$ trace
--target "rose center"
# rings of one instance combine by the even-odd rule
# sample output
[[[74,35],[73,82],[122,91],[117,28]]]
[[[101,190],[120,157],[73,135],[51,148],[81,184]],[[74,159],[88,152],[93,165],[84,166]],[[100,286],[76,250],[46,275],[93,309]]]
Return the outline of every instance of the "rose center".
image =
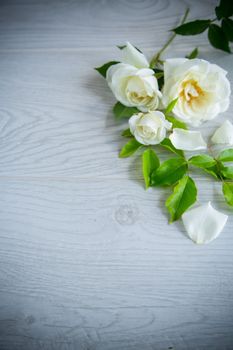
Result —
[[[151,127],[144,125],[140,125],[138,128],[139,131],[142,136],[149,138],[151,138],[151,137],[156,135],[157,134],[156,130],[152,130]]]
[[[184,98],[188,103],[192,103],[191,102],[199,97],[204,95],[204,93],[203,91],[195,80],[189,80],[182,83],[182,88],[180,94],[180,96]]]

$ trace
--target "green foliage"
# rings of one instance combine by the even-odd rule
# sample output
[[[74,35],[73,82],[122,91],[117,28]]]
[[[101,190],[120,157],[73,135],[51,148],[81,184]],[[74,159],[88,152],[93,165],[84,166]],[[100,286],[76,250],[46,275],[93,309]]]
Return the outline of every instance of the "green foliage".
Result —
[[[229,43],[227,37],[224,32],[222,28],[215,24],[211,24],[209,27],[208,34],[208,38],[212,46],[218,49],[220,49],[226,52],[230,53],[231,51],[229,47]]]
[[[220,179],[221,177],[221,175],[219,173],[219,164],[217,164],[217,161],[212,157],[208,155],[206,155],[202,154],[204,155],[199,155],[191,157],[188,161],[189,164],[202,169],[203,170],[207,173],[214,177],[216,179]]]
[[[163,71],[159,72],[158,72],[154,74],[157,79],[159,79],[163,77],[164,77],[164,75]]]
[[[176,104],[178,100],[178,96],[177,98],[171,101],[166,108],[164,114],[165,112],[165,115],[170,113],[170,111],[171,113]]]
[[[207,168],[203,168],[204,171],[212,176],[216,179],[220,179],[219,172],[217,166],[212,166],[214,167]]]
[[[219,160],[223,162],[229,162],[233,161],[233,149],[227,149],[225,150],[224,150],[219,154],[218,159]]]
[[[174,117],[172,116],[166,115],[166,119],[170,122],[172,123],[173,127],[174,128],[178,128],[187,130],[187,127],[185,123],[180,121]]]
[[[233,22],[230,18],[233,14],[233,0],[220,0],[219,6],[216,7],[215,10],[217,18],[213,19],[195,20],[181,25],[173,29],[176,34],[183,35],[195,35],[203,33],[204,31],[208,29],[208,38],[211,45],[216,48],[224,51],[230,53],[229,41],[233,41]],[[198,53],[198,49],[194,49],[191,54],[185,57],[191,59],[197,57]],[[221,26],[217,24],[213,24],[217,20],[222,20]]]
[[[167,186],[175,184],[177,181],[183,177],[187,170],[187,164],[184,158],[174,158],[172,159],[167,160],[161,164],[159,168],[154,171],[153,172],[151,176],[151,186]]]
[[[189,164],[191,164],[197,167],[202,168],[209,168],[213,167],[216,163],[215,159],[212,157],[208,155],[203,154],[201,155],[197,155],[192,157],[188,160]]]
[[[162,90],[162,88],[164,84],[164,71],[162,69],[158,68],[153,68],[154,74],[155,72],[155,77],[157,78],[158,82],[159,89]]]
[[[145,150],[142,156],[142,164],[143,174],[146,190],[150,185],[150,181],[152,172],[156,170],[159,167],[160,163],[159,159],[156,154],[153,150],[148,148],[149,149]]]
[[[224,18],[221,25],[222,29],[226,36],[228,40],[232,42],[233,40],[233,20],[232,20],[228,18]]]
[[[114,105],[113,110],[113,112],[117,120],[124,118],[130,118],[132,115],[141,112],[135,107],[127,107],[122,104],[119,102],[118,102]]]
[[[186,56],[186,58],[191,59],[193,59],[197,57],[199,53],[198,48],[195,48],[190,54]]]
[[[110,61],[99,67],[96,67],[95,70],[96,70],[105,78],[106,78],[106,74],[109,67],[116,64],[121,63],[117,61]]]
[[[161,147],[162,145],[162,147],[167,149],[172,152],[180,156],[180,157],[184,157],[184,152],[181,150],[176,149],[173,145],[169,138],[165,138],[160,144]]]
[[[219,20],[225,17],[231,17],[233,14],[233,4],[232,0],[220,0],[220,2],[219,6],[216,7],[215,10],[216,15]]]
[[[133,136],[129,128],[127,129],[126,129],[123,131],[121,135],[124,137],[130,138],[128,137],[133,137]]]
[[[195,203],[197,195],[197,189],[195,183],[192,179],[192,178],[188,176],[184,176],[177,184],[174,188],[172,195],[167,199],[165,205],[167,208],[170,214],[170,222],[172,222],[178,220],[182,215],[191,205]]]
[[[201,33],[205,31],[209,26],[211,22],[211,20],[194,20],[196,21],[189,22],[177,27],[174,29],[173,30],[176,34],[183,35],[196,35]]]
[[[221,169],[221,173],[225,179],[233,179],[233,167],[224,167]]]
[[[233,206],[233,183],[231,182],[223,182],[222,186],[222,190],[226,201],[230,206]]]
[[[120,152],[119,157],[121,158],[125,158],[130,156],[134,153],[141,147],[142,147],[142,144],[141,144],[137,141],[134,139],[133,139],[124,145]]]

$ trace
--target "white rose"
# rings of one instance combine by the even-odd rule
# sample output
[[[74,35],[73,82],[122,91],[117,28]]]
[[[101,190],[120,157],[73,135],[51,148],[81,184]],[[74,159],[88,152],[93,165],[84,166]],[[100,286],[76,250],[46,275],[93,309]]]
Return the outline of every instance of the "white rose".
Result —
[[[221,112],[225,112],[229,105],[230,84],[226,76],[227,72],[215,64],[211,64],[207,61],[199,59],[194,59],[190,60],[178,58],[179,59],[167,59],[164,65],[164,76],[163,103],[165,107],[173,100],[178,97],[179,98],[173,110],[174,115],[178,118],[194,126],[196,126],[205,121],[210,120],[217,116]]]
[[[145,56],[136,49],[128,42],[126,46],[123,50],[123,63],[112,65],[107,71],[106,79],[110,88],[118,101],[119,101],[124,105],[130,107],[136,107],[140,110],[145,112],[149,110],[154,110],[158,107],[160,99],[162,95],[158,87],[158,83],[153,70],[148,68],[149,64]]]
[[[147,113],[139,113],[132,116],[129,120],[129,125],[131,133],[133,134],[136,140],[142,144],[147,145],[152,145],[159,144],[166,136],[166,132],[172,128],[172,124],[166,120],[164,114],[159,111],[151,111]]]

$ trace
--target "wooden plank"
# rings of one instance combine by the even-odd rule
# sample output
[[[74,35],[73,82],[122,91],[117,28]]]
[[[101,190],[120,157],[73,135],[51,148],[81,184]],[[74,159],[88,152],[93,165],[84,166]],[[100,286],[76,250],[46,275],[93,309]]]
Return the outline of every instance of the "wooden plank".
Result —
[[[231,218],[223,235],[216,241],[205,247],[198,247],[183,236],[184,230],[180,224],[166,225],[167,220],[159,208],[162,195],[156,191],[145,192],[137,183],[125,181],[113,181],[111,189],[108,182],[98,181],[91,183],[84,182],[56,181],[45,182],[29,181],[1,181],[2,187],[0,194],[1,217],[0,247],[1,261],[0,310],[1,328],[0,347],[22,348],[29,349],[45,348],[52,349],[56,345],[58,349],[85,349],[89,347],[100,349],[139,349],[143,346],[147,349],[166,349],[170,346],[180,349],[206,348],[215,342],[216,347],[223,343],[223,349],[230,349],[232,338],[232,314],[229,306],[232,302],[232,285],[231,280],[233,260],[232,251]],[[202,189],[206,188],[202,200],[210,196],[205,185]]]
[[[114,121],[111,110],[115,101],[105,82],[92,68],[121,54],[114,45],[130,40],[150,55],[165,42],[168,29],[173,27],[188,5],[191,9],[191,18],[212,16],[216,1],[83,1],[67,1],[7,0],[0,3],[0,230],[0,349],[9,350],[200,350],[231,350],[233,342],[232,291],[233,244],[231,210],[227,208],[222,197],[220,184],[200,175],[197,170],[194,175],[198,185],[200,202],[213,201],[216,208],[230,215],[222,236],[208,246],[198,247],[186,238],[182,223],[167,224],[168,217],[164,207],[164,200],[170,194],[169,189],[154,189],[144,190],[139,155],[131,159],[119,160],[117,154],[123,142],[119,134],[127,124]],[[198,44],[201,48],[201,56],[229,70],[229,79],[233,84],[232,57],[206,46],[206,35],[178,39],[166,55],[183,56]],[[205,123],[202,131],[207,138],[223,119],[232,119],[231,108],[210,125]],[[164,152],[159,152],[162,158],[166,156]]]
[[[81,1],[53,0],[51,1],[2,1],[0,16],[0,49],[56,49],[91,49],[110,48],[114,45],[121,44],[128,40],[143,47],[160,47],[163,43],[168,31],[178,24],[181,17],[188,6],[191,10],[190,19],[198,17],[207,18],[214,18],[213,9],[218,1],[212,0],[199,0],[194,2],[190,0],[176,2],[174,7],[174,1],[112,1]],[[194,46],[206,43],[206,34],[201,36],[179,39],[179,47],[187,45]]]

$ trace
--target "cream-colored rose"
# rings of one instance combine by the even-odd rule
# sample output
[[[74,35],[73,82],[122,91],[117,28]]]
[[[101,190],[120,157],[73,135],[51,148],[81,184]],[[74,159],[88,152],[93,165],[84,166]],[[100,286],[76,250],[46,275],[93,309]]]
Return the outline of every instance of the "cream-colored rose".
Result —
[[[178,97],[178,100],[173,110],[174,115],[178,118],[194,126],[198,126],[203,122],[214,118],[221,112],[225,112],[229,105],[230,84],[226,76],[227,72],[215,64],[211,64],[207,61],[199,59],[194,59],[190,60],[178,58],[179,59],[167,59],[164,65],[164,77],[163,100],[164,107],[166,106],[173,100]]]
[[[172,128],[172,124],[166,120],[164,114],[159,111],[151,111],[147,113],[139,113],[132,116],[129,120],[129,125],[131,133],[133,134],[136,140],[142,144],[147,145],[152,145],[159,144],[166,136],[166,132]]]
[[[158,107],[160,99],[162,95],[159,90],[158,83],[153,70],[148,68],[149,64],[145,56],[141,53],[128,42],[123,50],[123,63],[112,65],[107,71],[106,79],[110,88],[118,101],[119,101],[124,105],[130,107],[135,107],[144,112],[150,110],[154,110]]]

